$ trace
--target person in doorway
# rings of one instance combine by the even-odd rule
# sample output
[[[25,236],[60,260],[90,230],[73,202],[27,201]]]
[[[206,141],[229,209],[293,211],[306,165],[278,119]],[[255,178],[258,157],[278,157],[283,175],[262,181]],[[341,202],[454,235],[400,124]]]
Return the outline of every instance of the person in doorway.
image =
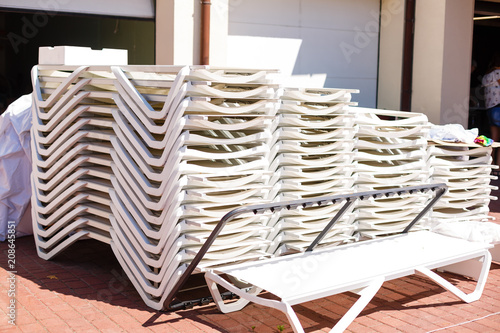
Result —
[[[485,106],[487,111],[491,134],[491,138],[496,142],[500,142],[500,53],[498,50],[494,55],[491,62],[490,67],[482,79],[482,84],[484,88],[485,100]],[[500,166],[500,155],[496,148],[493,152],[493,163]]]

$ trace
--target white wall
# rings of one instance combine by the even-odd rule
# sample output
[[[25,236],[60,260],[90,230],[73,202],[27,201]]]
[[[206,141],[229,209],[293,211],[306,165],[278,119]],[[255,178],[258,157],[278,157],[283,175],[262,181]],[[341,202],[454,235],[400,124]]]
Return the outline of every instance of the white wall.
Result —
[[[376,107],[380,0],[229,0],[228,12],[229,18],[229,33],[227,47],[227,66],[271,68],[280,68],[285,75],[294,74],[294,85],[335,87],[360,89],[360,94],[353,96],[353,100],[358,101],[361,106]]]

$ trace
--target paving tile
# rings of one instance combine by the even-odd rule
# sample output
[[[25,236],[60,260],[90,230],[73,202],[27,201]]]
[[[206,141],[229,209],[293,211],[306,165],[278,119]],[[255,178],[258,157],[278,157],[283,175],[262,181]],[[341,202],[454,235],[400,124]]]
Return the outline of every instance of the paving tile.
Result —
[[[139,309],[127,308],[125,308],[124,311],[125,311],[138,320],[138,321],[143,323],[147,321],[151,318],[153,314],[152,312]]]
[[[21,331],[18,326],[15,325],[5,324],[2,323],[2,325],[0,325],[0,332],[4,333],[8,333],[21,332]]]
[[[380,322],[367,316],[366,316],[361,315],[356,318],[356,323],[359,324],[360,324],[366,327],[372,327],[376,326],[380,324]]]
[[[51,309],[46,307],[39,307],[30,309],[30,314],[38,321],[49,318],[57,318],[57,314]]]
[[[382,325],[379,325],[374,328],[373,327],[373,332],[382,333],[391,333],[400,332],[397,328],[384,324],[380,324]],[[355,332],[353,331],[352,331],[350,332]]]
[[[88,287],[88,284],[83,281],[79,280],[76,280],[72,281],[64,281],[64,284],[68,287],[72,289],[84,288]]]
[[[111,332],[121,332],[125,331],[120,327],[119,328],[118,324],[110,320],[108,319],[110,318],[104,318],[106,319],[102,319],[96,320],[91,322],[91,324],[99,329],[99,331],[104,332],[106,331]]]
[[[19,326],[36,323],[36,318],[29,312],[23,308],[21,307],[17,307],[16,310],[16,315],[15,322],[17,326]]]
[[[101,328],[99,328],[85,319],[83,318],[74,318],[68,323],[71,329],[77,332],[91,332],[100,331]]]
[[[41,318],[37,321],[45,327],[48,327],[65,326],[69,327],[68,323],[64,320],[62,319],[54,313],[54,315],[46,318]]]
[[[476,331],[477,332],[487,332],[491,330],[491,328],[482,324],[481,323],[477,321],[473,321],[473,322],[466,323],[460,326]],[[496,327],[499,329],[500,329],[500,327]]]
[[[274,326],[272,327],[265,324],[259,324],[261,325],[256,325],[255,330],[254,328],[253,332],[258,333],[277,333],[278,331],[276,326]],[[228,331],[224,330],[223,332],[230,332],[232,331]],[[242,329],[244,329],[243,327]],[[252,332],[251,330],[250,332]]]
[[[43,327],[40,323],[36,322],[34,323],[22,325],[18,325],[18,327],[21,332],[34,333],[43,332],[47,332],[47,329]]]
[[[454,327],[453,327],[446,329],[446,332],[455,333],[470,333],[477,332],[473,330],[462,326],[456,326]]]
[[[478,321],[480,324],[491,329],[495,329],[497,331],[499,330],[500,324],[499,322],[495,320],[490,317],[486,318],[485,318]]]
[[[247,324],[251,326],[258,322],[258,320],[244,312],[240,311],[236,311],[238,312],[229,313],[228,312],[227,317],[233,319],[238,322],[242,324]]]
[[[390,315],[384,320],[384,323],[393,327],[398,327],[404,324],[405,324],[405,322],[401,320]]]
[[[327,310],[327,311],[337,315],[336,317],[340,318],[342,316],[348,311],[348,307],[339,304],[335,302],[331,302],[327,303],[323,303],[322,306],[323,309]]]
[[[141,322],[140,324],[138,321],[131,317],[127,318],[126,317],[123,317],[119,318],[112,318],[113,321],[117,323],[119,327],[127,331],[134,331],[142,327],[143,327]]]
[[[103,280],[101,277],[93,276],[94,275],[91,275],[83,277],[82,276],[81,280],[90,286],[95,286],[103,284],[106,284],[108,281]]]
[[[125,332],[138,333],[151,333],[152,331],[152,330],[146,327],[140,326],[133,325],[135,326],[121,326],[127,331]]]
[[[50,291],[55,290],[61,289],[62,288],[66,288],[66,286],[63,281],[57,280],[51,280],[44,282],[41,287],[45,289]]]
[[[428,314],[423,317],[426,321],[431,323],[435,325],[435,328],[432,329],[438,329],[446,327],[453,325],[453,323],[439,316],[437,316],[432,314]],[[426,312],[422,311],[420,312],[426,314],[424,313]]]
[[[341,318],[340,316],[336,317],[329,314],[326,316],[319,313],[311,309],[305,307],[300,309],[296,310],[298,317],[304,328],[308,328],[321,327],[326,325],[328,326],[332,326]]]
[[[168,323],[168,325],[162,325],[148,327],[154,332],[189,332],[198,333],[203,331],[195,325],[189,320],[179,320]],[[224,322],[221,322],[220,325],[222,327],[228,323]],[[236,321],[234,327],[239,325]]]
[[[60,304],[64,302],[61,298],[54,294],[53,294],[49,297],[45,297],[41,299],[41,302],[47,306],[48,307],[50,307],[54,305]]]
[[[351,324],[346,331],[351,332],[363,332],[374,331],[374,329],[368,326],[363,325],[356,321]]]

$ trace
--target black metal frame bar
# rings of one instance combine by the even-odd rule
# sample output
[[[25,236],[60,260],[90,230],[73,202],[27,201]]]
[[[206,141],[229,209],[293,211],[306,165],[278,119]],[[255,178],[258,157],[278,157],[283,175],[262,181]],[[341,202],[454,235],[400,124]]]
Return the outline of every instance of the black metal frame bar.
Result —
[[[274,213],[278,212],[284,209],[289,210],[296,209],[300,207],[304,208],[316,206],[319,207],[331,204],[346,202],[305,251],[312,251],[316,245],[320,242],[336,223],[356,200],[365,200],[371,198],[377,199],[386,197],[399,196],[406,194],[424,193],[430,191],[435,192],[435,195],[422,210],[408,225],[401,233],[406,233],[428,212],[447,190],[448,186],[443,183],[426,185],[412,186],[375,191],[368,191],[349,194],[304,199],[275,203],[242,206],[231,211],[224,215],[207,239],[176,284],[174,286],[164,303],[164,309],[171,310],[175,310],[179,308],[179,304],[172,303],[174,299],[196,267],[202,259],[224,227],[228,222],[241,215],[246,213],[261,214],[267,211]]]

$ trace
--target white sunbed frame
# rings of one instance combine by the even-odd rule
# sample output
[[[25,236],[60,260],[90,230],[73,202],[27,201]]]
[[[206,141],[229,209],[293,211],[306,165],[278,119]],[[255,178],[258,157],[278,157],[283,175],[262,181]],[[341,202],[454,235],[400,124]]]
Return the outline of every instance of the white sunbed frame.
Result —
[[[357,293],[360,297],[336,324],[330,332],[341,332],[347,328],[371,300],[385,281],[418,273],[423,274],[468,303],[479,299],[483,291],[491,263],[490,244],[471,242],[434,233],[425,230],[409,232],[413,225],[426,214],[447,189],[446,184],[433,184],[359,193],[259,205],[245,206],[234,210],[225,215],[172,290],[164,304],[164,309],[177,310],[182,303],[173,301],[176,295],[227,222],[243,214],[251,213],[256,214],[314,206],[321,206],[333,203],[346,202],[343,206],[308,248],[306,252],[205,270],[205,278],[214,301],[221,312],[226,313],[240,310],[250,302],[277,309],[285,313],[295,333],[304,331],[292,307],[294,305],[348,291]],[[312,251],[334,224],[355,201],[404,194],[424,193],[430,191],[437,193],[401,234],[367,241]],[[478,277],[476,287],[472,293],[466,294],[431,270],[445,266],[474,260],[475,265],[468,266],[473,270],[479,268],[480,272],[468,272],[470,276]],[[306,278],[295,275],[295,285],[284,283],[284,275],[306,265],[315,269]],[[240,297],[238,301],[231,303],[224,303],[224,297],[216,285],[218,284]],[[279,300],[264,298],[257,296],[263,290],[275,295]],[[229,281],[246,281],[245,288],[241,289]],[[226,280],[222,275],[231,280]]]

